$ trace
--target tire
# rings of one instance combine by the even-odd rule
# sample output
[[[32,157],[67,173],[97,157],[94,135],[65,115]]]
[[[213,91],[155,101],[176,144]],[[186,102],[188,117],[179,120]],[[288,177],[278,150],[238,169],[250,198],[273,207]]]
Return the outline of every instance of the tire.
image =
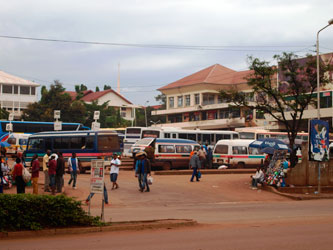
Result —
[[[238,162],[237,167],[237,169],[244,169],[245,167],[245,163],[241,162]]]
[[[163,170],[171,170],[171,163],[169,162],[165,162],[163,165]]]

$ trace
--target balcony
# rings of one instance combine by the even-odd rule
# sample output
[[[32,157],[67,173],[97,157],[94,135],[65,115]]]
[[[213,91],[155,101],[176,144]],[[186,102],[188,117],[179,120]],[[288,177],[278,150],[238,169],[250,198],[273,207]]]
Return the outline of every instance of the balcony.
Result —
[[[164,110],[158,110],[152,111],[151,115],[167,115],[172,114],[183,113],[208,110],[215,109],[229,108],[229,104],[227,103],[220,103],[218,104],[200,105],[191,106],[187,107],[180,107],[172,108]]]

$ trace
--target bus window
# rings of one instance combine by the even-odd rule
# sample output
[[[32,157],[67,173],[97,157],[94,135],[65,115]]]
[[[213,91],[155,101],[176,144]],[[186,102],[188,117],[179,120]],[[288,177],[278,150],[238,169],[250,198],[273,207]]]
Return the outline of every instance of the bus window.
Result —
[[[52,139],[50,138],[45,138],[44,143],[45,141],[45,152],[47,150],[51,150],[52,148]]]
[[[223,134],[223,139],[231,139],[231,135],[229,134]]]
[[[251,132],[242,132],[238,133],[240,134],[240,139],[253,139],[254,141],[255,137],[255,133]]]
[[[70,148],[75,149],[84,149],[86,148],[85,141],[85,137],[72,137],[70,140]]]
[[[200,145],[201,143],[202,134],[197,134],[197,141]]]
[[[232,149],[233,154],[236,155],[246,155],[247,153],[247,147],[245,146],[233,146]]]
[[[187,134],[183,133],[179,133],[178,138],[181,139],[187,139]]]
[[[220,144],[222,145],[216,145],[216,147],[214,153],[219,154],[228,154],[228,145],[224,145]]]
[[[210,145],[211,143],[211,141],[210,134],[203,134],[203,142],[201,143],[206,144]]]
[[[19,145],[27,145],[28,139],[19,139]]]
[[[143,131],[142,132],[142,138],[159,138],[160,136],[160,131],[152,130],[145,130]]]
[[[191,145],[176,145],[176,152],[179,153],[191,153],[192,149]]]
[[[164,138],[171,138],[170,135],[170,133],[164,133]]]
[[[71,138],[69,137],[60,137],[58,138],[54,138],[54,145],[53,149],[56,150],[65,149],[69,149],[71,148],[70,145]]]
[[[196,134],[188,134],[188,138],[187,139],[195,141],[198,140],[196,138]]]
[[[40,150],[44,151],[43,144],[44,139],[43,141],[43,139],[36,138],[29,140],[28,150],[29,149],[30,150]]]
[[[100,136],[98,136],[98,150],[101,151],[113,151],[117,149],[117,150],[119,149],[119,145],[118,136],[102,135]]]
[[[90,137],[85,137],[86,141],[85,145],[85,149],[94,149],[94,137],[92,136],[88,136]]]
[[[221,134],[216,134],[216,142],[223,139],[223,135]]]
[[[126,133],[129,134],[141,134],[141,128],[127,128]]]
[[[248,150],[250,155],[261,155],[260,150],[257,148],[249,147]]]
[[[16,145],[16,138],[15,137],[11,137],[7,139],[7,143],[14,145]]]
[[[177,134],[173,133],[175,134],[172,134],[172,138],[177,138]]]
[[[159,153],[174,153],[175,151],[175,150],[174,146],[170,145],[159,145],[158,150]]]
[[[237,134],[233,134],[233,139],[239,139],[239,135]]]
[[[257,138],[255,139],[264,139],[265,137],[265,135],[263,134],[257,134]]]

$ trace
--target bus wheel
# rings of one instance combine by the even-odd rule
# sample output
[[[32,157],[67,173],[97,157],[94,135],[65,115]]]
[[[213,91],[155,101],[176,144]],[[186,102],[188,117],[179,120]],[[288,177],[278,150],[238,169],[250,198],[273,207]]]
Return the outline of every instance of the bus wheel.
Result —
[[[246,165],[242,162],[239,162],[237,165],[238,170],[239,169],[243,169],[245,166]]]
[[[169,162],[165,162],[163,165],[163,170],[171,170],[171,163]]]

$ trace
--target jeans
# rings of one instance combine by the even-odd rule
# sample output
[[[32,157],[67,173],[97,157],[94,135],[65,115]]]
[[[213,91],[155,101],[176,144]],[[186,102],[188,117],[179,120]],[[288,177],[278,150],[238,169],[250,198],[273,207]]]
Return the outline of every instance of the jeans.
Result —
[[[50,182],[49,186],[51,187],[55,187],[56,183],[55,174],[51,174],[50,176],[49,174]]]
[[[25,185],[26,185],[24,181],[22,176],[17,176],[15,177],[15,181],[17,188],[17,193],[25,193]]]
[[[73,180],[73,187],[77,186],[76,185],[77,176],[77,172],[76,171],[72,171],[71,173],[71,177],[68,183],[70,185]]]
[[[43,171],[44,173],[44,178],[45,176],[44,181],[44,191],[48,191],[49,190],[49,186],[50,182],[49,184],[50,180],[49,177],[48,170]]]
[[[139,176],[138,177],[140,190],[142,190],[142,192],[145,188],[146,186],[146,190],[149,191],[150,191],[150,190],[147,180],[147,173],[143,173],[145,174],[139,174]]]
[[[197,175],[198,169],[199,168],[193,168],[193,174],[192,172],[191,183],[193,181],[194,177],[196,177],[196,181],[199,181],[198,174]]]
[[[33,177],[32,179],[33,193],[34,194],[38,194],[38,177]]]
[[[105,184],[104,186],[104,191],[103,192],[104,196],[104,200],[107,205],[108,203],[108,195],[107,190]],[[88,196],[88,199],[87,197],[86,201],[90,201],[90,200],[94,195],[94,193],[90,193]]]

